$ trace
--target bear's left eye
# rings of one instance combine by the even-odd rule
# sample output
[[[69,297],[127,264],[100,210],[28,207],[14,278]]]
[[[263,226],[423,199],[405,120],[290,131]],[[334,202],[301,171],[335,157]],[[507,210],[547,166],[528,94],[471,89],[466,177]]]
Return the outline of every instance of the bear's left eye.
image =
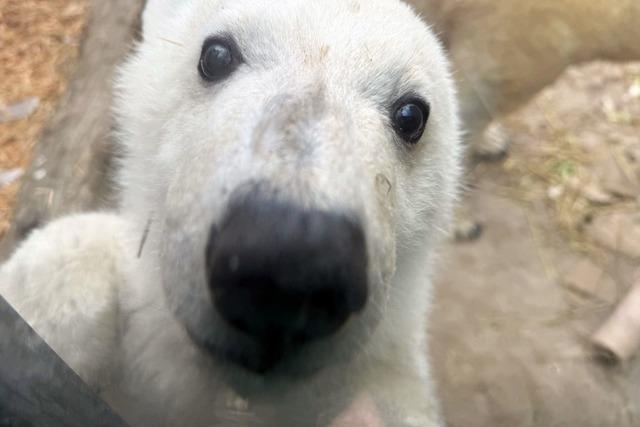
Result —
[[[394,129],[399,136],[407,143],[414,144],[419,141],[423,134],[430,115],[430,107],[428,103],[417,97],[410,97],[399,100],[394,106],[392,116],[392,121]]]
[[[241,58],[234,40],[224,37],[213,37],[206,40],[202,48],[198,69],[200,74],[203,79],[211,82],[225,78],[233,72],[241,61]]]

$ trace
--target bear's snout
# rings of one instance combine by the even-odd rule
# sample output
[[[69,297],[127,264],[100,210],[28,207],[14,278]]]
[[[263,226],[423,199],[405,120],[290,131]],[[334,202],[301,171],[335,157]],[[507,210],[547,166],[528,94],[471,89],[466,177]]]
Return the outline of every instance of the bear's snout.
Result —
[[[351,315],[363,309],[367,299],[367,259],[365,237],[361,224],[345,215],[317,210],[303,209],[284,202],[247,197],[231,204],[221,222],[212,228],[206,253],[208,279],[213,302],[217,310],[229,324],[256,340],[275,360],[303,343],[335,333]]]

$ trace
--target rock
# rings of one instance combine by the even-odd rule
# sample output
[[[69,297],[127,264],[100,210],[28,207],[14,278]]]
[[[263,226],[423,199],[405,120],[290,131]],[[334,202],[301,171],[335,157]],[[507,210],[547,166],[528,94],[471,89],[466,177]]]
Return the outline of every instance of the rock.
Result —
[[[35,180],[38,181],[40,181],[47,177],[47,173],[45,169],[37,169],[34,173],[33,175]]]
[[[473,153],[476,159],[482,161],[491,162],[504,160],[508,153],[509,148],[512,142],[510,135],[506,128],[500,122],[494,122],[489,125],[482,136],[482,139],[473,144]]]
[[[565,190],[563,186],[561,185],[555,185],[548,188],[547,195],[551,200],[558,200],[564,194]]]
[[[640,212],[615,212],[596,217],[593,221],[587,228],[587,234],[598,244],[608,249],[622,254],[632,258],[636,258],[640,259]]]
[[[635,176],[625,174],[616,160],[610,157],[599,167],[600,177],[600,182],[604,190],[614,195],[629,198],[637,198],[640,194],[640,184]]]
[[[570,290],[579,294],[582,296],[586,296],[604,301],[611,302],[615,300],[616,293],[615,284],[602,268],[597,265],[587,258],[583,258],[576,263],[565,275],[561,284]]]
[[[30,97],[23,100],[0,109],[0,123],[4,123],[12,121],[20,120],[25,118],[32,114],[40,105],[40,99],[37,97]]]
[[[595,183],[590,183],[583,186],[580,190],[581,194],[590,202],[594,204],[603,205],[608,205],[614,203],[614,197],[609,193],[604,190],[599,184]]]
[[[455,241],[460,243],[465,242],[469,242],[474,241],[480,238],[483,232],[483,226],[479,223],[472,219],[466,218],[464,219],[458,219],[455,225],[454,233],[454,237]]]

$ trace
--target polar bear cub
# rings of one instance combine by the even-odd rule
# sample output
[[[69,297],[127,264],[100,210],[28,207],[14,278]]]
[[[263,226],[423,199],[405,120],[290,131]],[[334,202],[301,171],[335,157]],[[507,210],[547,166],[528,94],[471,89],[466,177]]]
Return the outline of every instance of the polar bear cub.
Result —
[[[358,396],[364,395],[374,403],[384,425],[441,426],[441,422],[426,358],[424,322],[430,299],[430,280],[438,246],[449,223],[457,193],[461,155],[454,90],[443,51],[431,32],[406,5],[394,0],[148,0],[143,22],[143,40],[122,68],[116,86],[116,109],[123,157],[120,167],[121,204],[117,212],[77,215],[57,220],[31,235],[0,270],[0,292],[83,379],[89,383],[132,425],[191,425],[328,426]]]

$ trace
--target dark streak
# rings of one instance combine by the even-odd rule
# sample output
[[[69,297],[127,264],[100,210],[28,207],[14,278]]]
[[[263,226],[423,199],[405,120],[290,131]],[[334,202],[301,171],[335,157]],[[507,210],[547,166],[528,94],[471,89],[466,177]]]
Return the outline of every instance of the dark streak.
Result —
[[[142,253],[148,236],[153,219],[154,218],[150,217],[146,224],[140,244],[137,256],[138,259],[141,258]]]

